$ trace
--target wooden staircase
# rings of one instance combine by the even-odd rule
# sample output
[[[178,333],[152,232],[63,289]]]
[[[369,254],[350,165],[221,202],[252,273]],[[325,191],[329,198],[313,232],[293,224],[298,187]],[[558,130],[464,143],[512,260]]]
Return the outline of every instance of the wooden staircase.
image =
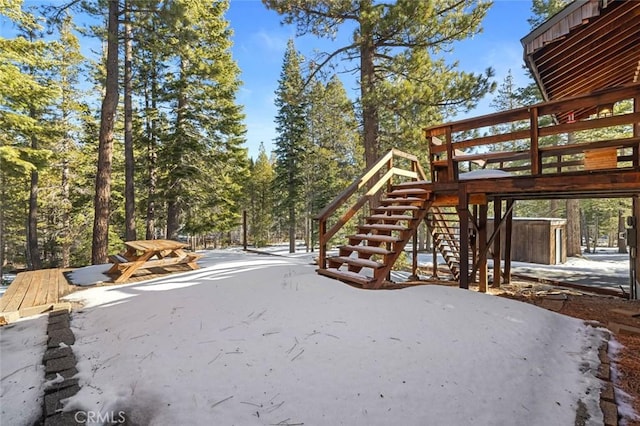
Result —
[[[449,268],[454,278],[458,281],[460,274],[459,270],[460,262],[459,220],[455,211],[453,212],[445,210],[436,207],[431,210],[428,220],[430,232],[434,241],[434,245],[443,257]]]
[[[423,221],[428,210],[431,192],[413,182],[394,186],[380,200],[380,205],[372,209],[372,214],[363,219],[365,223],[358,226],[358,233],[348,236],[348,244],[339,247],[339,255],[327,258],[328,268],[320,268],[317,273],[367,288],[381,288],[388,277],[396,261],[403,251],[406,244],[415,234],[419,224]]]
[[[426,176],[415,156],[393,149],[385,155],[339,196],[317,216],[319,232],[320,247],[317,272],[322,275],[334,278],[350,284],[373,289],[381,288],[390,275],[391,270],[408,242],[416,233],[418,226],[425,218],[431,202],[430,183],[426,182]],[[357,213],[360,213],[356,234],[345,235],[346,244],[338,246],[338,256],[327,257],[327,253],[330,241]],[[342,206],[347,205],[354,196],[359,198],[337,219],[332,217]]]
[[[456,281],[460,279],[460,258],[461,254],[460,243],[460,219],[456,210],[450,207],[442,207],[432,206],[427,217],[428,227],[433,238],[435,246],[443,257]],[[475,249],[471,243],[468,252],[470,257],[469,264],[473,266]]]

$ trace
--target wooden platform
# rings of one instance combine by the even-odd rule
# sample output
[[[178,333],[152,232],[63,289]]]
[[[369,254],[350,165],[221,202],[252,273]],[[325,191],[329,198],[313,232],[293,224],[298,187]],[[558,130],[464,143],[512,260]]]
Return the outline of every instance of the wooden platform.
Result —
[[[19,273],[15,279],[0,298],[0,321],[3,316],[6,322],[11,322],[20,318],[45,312],[54,308],[67,307],[68,303],[62,303],[61,298],[80,287],[70,285],[63,274],[67,270],[61,269],[44,269],[42,270],[30,271]]]

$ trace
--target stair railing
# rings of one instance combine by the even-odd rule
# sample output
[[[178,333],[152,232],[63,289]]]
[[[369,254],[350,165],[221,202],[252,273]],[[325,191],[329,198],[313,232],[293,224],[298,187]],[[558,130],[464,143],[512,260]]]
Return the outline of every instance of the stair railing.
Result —
[[[426,175],[416,156],[392,148],[364,173],[361,177],[356,180],[319,213],[314,219],[318,221],[319,249],[318,266],[322,269],[326,269],[328,243],[333,236],[348,223],[351,218],[363,208],[368,202],[373,200],[385,185],[391,186],[394,176],[408,177],[413,180],[427,180]],[[356,192],[366,187],[367,191],[362,195],[358,199],[331,227],[327,229],[329,221],[341,206],[347,202]],[[397,157],[410,161],[410,170],[398,167],[393,161]]]

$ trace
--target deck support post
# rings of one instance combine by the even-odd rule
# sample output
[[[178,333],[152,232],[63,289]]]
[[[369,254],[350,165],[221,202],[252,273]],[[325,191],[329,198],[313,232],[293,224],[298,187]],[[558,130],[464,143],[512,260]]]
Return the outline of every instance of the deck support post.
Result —
[[[640,169],[640,144],[638,144],[633,147],[633,165],[635,169]],[[640,122],[636,122],[633,127],[633,137],[640,137]],[[634,112],[640,112],[640,95],[637,95],[634,99]]]
[[[505,223],[505,238],[504,261],[504,270],[503,281],[506,285],[511,283],[511,256],[512,238],[513,216],[513,211],[514,199],[508,199],[506,203],[506,207],[507,215]]]
[[[499,224],[501,223],[502,217],[502,200],[499,196],[494,199],[494,219],[493,223],[494,225],[493,232],[496,234],[493,242],[493,279],[491,287],[494,288],[500,288],[502,271],[501,264],[501,232]]]
[[[325,236],[326,232],[326,220],[320,220],[318,225],[319,245],[318,267],[321,269],[326,269],[326,265],[327,241]]]
[[[247,211],[245,210],[243,210],[243,250],[246,251],[247,249]]]
[[[458,191],[458,204],[457,209],[460,222],[459,235],[460,240],[459,279],[459,287],[465,289],[469,289],[469,218],[468,201],[469,201],[466,184],[460,184]]]
[[[478,258],[481,245],[480,244],[478,236],[480,224],[479,221],[479,205],[473,205],[472,219],[474,227],[470,235],[472,237],[470,243],[470,247],[472,251],[472,255],[471,257],[472,261],[471,265],[473,265],[471,274],[470,282],[475,283],[477,279],[477,272],[476,265],[478,265]]]
[[[633,201],[632,206],[632,214],[635,219],[635,227],[630,227],[629,232],[635,232],[635,242],[633,237],[628,239],[635,244],[630,244],[629,250],[630,254],[630,299],[634,300],[638,300],[640,297],[639,293],[640,289],[640,211],[640,195],[637,195],[632,198]]]
[[[412,242],[412,274],[409,278],[409,280],[419,281],[419,277],[417,273],[418,261],[418,235],[419,225],[418,225],[413,235]]]
[[[457,173],[454,172],[454,167],[455,165],[453,160],[454,152],[453,148],[452,131],[451,127],[447,127],[446,132],[445,140],[447,152],[447,178],[446,178],[448,182],[454,182],[457,178]]]
[[[530,111],[530,150],[531,172],[532,175],[539,175],[541,171],[540,158],[539,145],[538,110],[536,107],[532,107]]]
[[[487,228],[488,204],[482,204],[477,207],[479,207],[478,224],[478,238],[479,256],[478,260],[479,282],[479,291],[485,293],[487,292],[488,282],[488,277],[487,246]]]
[[[435,236],[435,232],[432,228],[432,224],[436,221],[426,220],[425,221],[427,224],[427,233],[431,236],[432,258],[432,278],[438,278],[438,264],[437,253],[438,251],[437,246],[437,242]]]

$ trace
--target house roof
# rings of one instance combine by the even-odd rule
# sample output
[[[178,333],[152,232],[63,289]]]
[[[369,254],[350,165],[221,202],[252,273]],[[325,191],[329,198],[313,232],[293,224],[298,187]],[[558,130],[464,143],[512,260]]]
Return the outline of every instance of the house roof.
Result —
[[[524,59],[540,88],[545,100],[554,100],[594,92],[599,90],[640,82],[640,1],[628,0],[575,0],[562,10],[522,39],[521,42],[524,48]],[[576,119],[595,112],[587,109],[573,112]]]

